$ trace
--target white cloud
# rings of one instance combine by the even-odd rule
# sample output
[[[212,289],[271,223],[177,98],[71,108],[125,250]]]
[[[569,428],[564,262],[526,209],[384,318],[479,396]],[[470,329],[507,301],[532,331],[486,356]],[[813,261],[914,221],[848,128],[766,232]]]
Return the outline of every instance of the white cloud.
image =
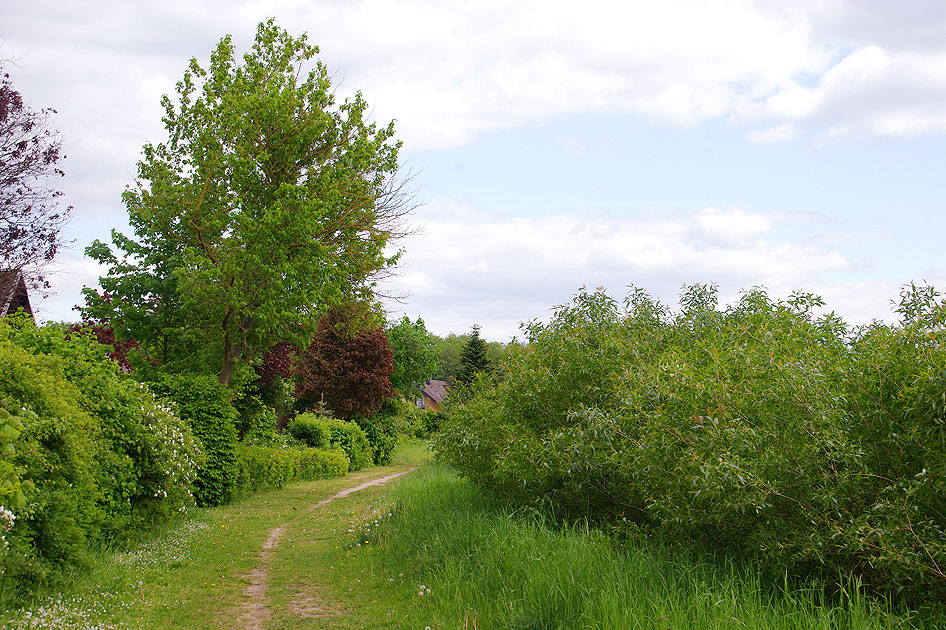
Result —
[[[482,132],[580,112],[640,113],[668,124],[690,125],[715,117],[741,123],[770,122],[771,133],[753,132],[755,137],[783,139],[789,125],[849,126],[858,132],[873,135],[903,135],[946,130],[946,116],[940,107],[946,94],[946,36],[946,12],[931,7],[925,12],[905,10],[901,4],[805,1],[765,7],[748,0],[668,0],[661,2],[590,0],[579,10],[565,0],[526,0],[514,3],[476,0],[460,4],[413,0],[360,0],[316,3],[287,0],[191,3],[180,0],[135,3],[75,1],[67,8],[51,0],[40,0],[10,9],[3,24],[8,45],[24,62],[23,81],[41,74],[45,101],[64,110],[109,111],[109,118],[86,131],[102,135],[108,128],[129,139],[134,150],[159,131],[157,100],[179,77],[189,56],[206,60],[217,39],[229,31],[239,49],[248,46],[257,22],[271,16],[293,32],[307,30],[341,85],[340,95],[362,88],[380,120],[397,119],[401,137],[414,149],[462,145]]]
[[[800,243],[776,244],[767,240],[780,222],[805,220],[799,217],[707,208],[697,212],[604,220],[561,216],[507,218],[479,212],[447,200],[433,200],[419,218],[425,233],[407,241],[403,268],[390,285],[411,295],[404,311],[423,316],[430,328],[438,333],[463,332],[473,323],[480,323],[489,338],[505,339],[517,333],[519,321],[545,316],[552,305],[565,301],[581,286],[602,286],[620,295],[629,283],[649,288],[662,299],[673,301],[682,283],[716,282],[730,292],[759,284],[788,291],[824,284],[821,274],[849,270],[853,265],[843,254],[819,246]]]
[[[770,143],[794,140],[798,134],[797,129],[794,125],[787,123],[782,124],[751,132],[747,136],[749,141],[759,143]]]

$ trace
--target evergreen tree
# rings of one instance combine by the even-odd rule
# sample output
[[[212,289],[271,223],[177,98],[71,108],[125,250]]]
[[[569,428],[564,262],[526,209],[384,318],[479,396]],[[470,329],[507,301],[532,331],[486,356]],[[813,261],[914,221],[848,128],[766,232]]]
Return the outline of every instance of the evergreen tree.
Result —
[[[476,373],[489,370],[490,362],[487,355],[487,345],[485,341],[480,338],[480,326],[477,324],[473,324],[469,337],[461,353],[461,368],[460,372],[457,376],[457,380],[462,383],[468,385],[474,380]]]

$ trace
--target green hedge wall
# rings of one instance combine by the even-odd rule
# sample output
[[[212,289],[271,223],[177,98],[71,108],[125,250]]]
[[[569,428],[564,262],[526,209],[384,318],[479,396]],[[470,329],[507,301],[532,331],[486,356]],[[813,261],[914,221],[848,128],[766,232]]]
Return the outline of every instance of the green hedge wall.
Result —
[[[309,480],[344,476],[348,471],[348,457],[341,448],[322,449],[310,448],[285,449],[239,444],[236,449],[237,471],[235,486],[235,495],[243,498],[261,490],[283,488],[288,483],[295,480]]]
[[[343,449],[348,457],[350,471],[356,471],[370,465],[373,460],[373,450],[364,432],[355,422],[326,417],[311,413],[302,413],[290,422],[289,429],[292,434],[302,441],[310,445],[319,443],[328,434],[328,444],[332,447]]]
[[[198,505],[205,506],[220,505],[231,500],[235,487],[237,468],[235,449],[237,442],[237,412],[229,401],[228,394],[214,376],[192,373],[166,374],[150,385],[155,393],[163,395],[173,402],[180,417],[189,422],[194,435],[199,439],[203,448],[205,460],[199,470],[194,494]]]

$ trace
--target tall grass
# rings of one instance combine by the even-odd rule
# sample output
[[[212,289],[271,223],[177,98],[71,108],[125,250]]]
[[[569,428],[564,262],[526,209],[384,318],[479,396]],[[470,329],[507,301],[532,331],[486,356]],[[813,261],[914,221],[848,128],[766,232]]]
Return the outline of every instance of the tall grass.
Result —
[[[491,499],[441,465],[432,464],[405,480],[390,494],[392,516],[375,535],[386,575],[404,575],[404,580],[432,589],[429,594],[418,595],[418,622],[436,628],[585,629],[662,628],[770,628],[777,629],[938,627],[937,619],[910,614],[895,615],[862,596],[853,582],[833,602],[826,601],[821,587],[795,588],[762,584],[753,565],[722,564],[674,549],[673,545],[636,543],[618,547],[610,537],[588,526],[557,526],[534,512],[515,511]]]

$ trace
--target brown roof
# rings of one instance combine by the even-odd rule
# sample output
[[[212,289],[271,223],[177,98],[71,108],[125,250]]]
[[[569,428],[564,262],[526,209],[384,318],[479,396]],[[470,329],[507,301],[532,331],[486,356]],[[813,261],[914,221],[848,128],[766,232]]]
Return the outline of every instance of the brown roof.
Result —
[[[439,405],[445,398],[449,394],[450,386],[446,381],[436,380],[429,380],[423,387],[423,393]]]
[[[25,279],[21,271],[17,270],[0,270],[0,318],[21,308],[32,316],[33,314],[28,295]]]

